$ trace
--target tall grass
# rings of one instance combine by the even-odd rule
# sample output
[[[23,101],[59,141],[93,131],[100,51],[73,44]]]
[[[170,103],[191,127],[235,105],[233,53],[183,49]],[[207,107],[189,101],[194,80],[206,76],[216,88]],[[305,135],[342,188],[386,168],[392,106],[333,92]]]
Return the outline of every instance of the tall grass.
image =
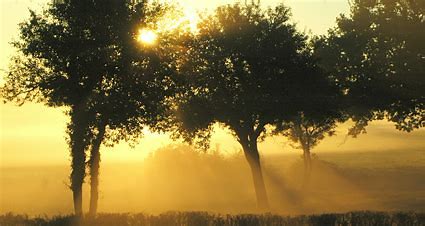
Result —
[[[253,225],[257,226],[296,226],[301,225],[322,226],[387,226],[418,226],[425,225],[425,213],[387,212],[352,212],[344,214],[328,214],[305,216],[282,216],[270,214],[256,215],[249,214],[243,215],[222,215],[210,214],[206,212],[169,212],[159,215],[135,214],[100,214],[94,218],[84,218],[80,220],[72,216],[59,216],[51,218],[45,217],[40,217],[32,218],[22,215],[6,214],[0,216],[0,226],[58,226],[67,225],[72,226],[76,225],[87,226],[185,226],[249,226]]]

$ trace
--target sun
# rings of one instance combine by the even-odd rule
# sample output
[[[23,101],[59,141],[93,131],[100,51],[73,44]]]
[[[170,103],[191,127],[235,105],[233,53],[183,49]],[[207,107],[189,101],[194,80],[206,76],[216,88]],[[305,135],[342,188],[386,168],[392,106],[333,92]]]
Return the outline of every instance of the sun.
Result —
[[[158,36],[156,32],[152,30],[148,29],[140,29],[139,32],[138,37],[138,41],[144,44],[148,45],[152,45],[156,43]]]

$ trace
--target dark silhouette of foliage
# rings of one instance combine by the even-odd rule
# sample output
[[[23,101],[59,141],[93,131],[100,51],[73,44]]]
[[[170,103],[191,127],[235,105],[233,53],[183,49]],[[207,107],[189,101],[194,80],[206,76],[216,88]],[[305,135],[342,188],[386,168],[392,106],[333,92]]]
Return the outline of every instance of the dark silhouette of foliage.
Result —
[[[35,225],[39,226],[72,225],[76,225],[105,226],[130,226],[141,225],[164,226],[185,225],[192,226],[207,225],[222,226],[245,225],[259,225],[263,226],[276,225],[301,226],[349,225],[357,226],[358,225],[380,225],[384,226],[399,225],[423,225],[425,220],[425,215],[420,213],[388,212],[357,212],[303,216],[283,216],[270,214],[258,215],[249,214],[239,215],[222,215],[210,214],[203,212],[168,212],[156,216],[144,214],[100,214],[95,218],[88,218],[81,221],[71,216],[61,216],[50,218],[35,218],[31,219],[26,216],[14,215],[12,214],[0,215],[0,225],[21,225],[30,226]]]
[[[191,142],[195,141],[207,147],[213,123],[218,123],[230,129],[244,150],[245,156],[251,168],[257,197],[258,206],[263,209],[268,207],[268,201],[261,168],[260,159],[257,143],[268,135],[266,130],[267,126],[275,126],[291,118],[299,112],[310,109],[319,109],[327,99],[322,95],[315,95],[330,88],[323,72],[318,68],[306,41],[306,36],[298,32],[293,24],[288,22],[290,15],[289,9],[282,4],[273,9],[263,10],[257,5],[251,5],[243,6],[236,4],[220,7],[216,10],[214,14],[203,19],[199,26],[199,33],[185,44],[187,51],[182,60],[183,64],[179,70],[184,75],[185,87],[177,99],[176,115],[179,121],[176,134]]]
[[[425,22],[424,15],[425,3],[421,0],[353,0],[351,6],[351,15],[341,15],[337,21],[337,27],[329,31],[328,36],[319,38],[316,43],[316,52],[322,59],[323,66],[332,73],[335,80],[347,94],[348,99],[349,113],[357,124],[350,132],[353,136],[365,131],[368,121],[385,118],[395,123],[397,129],[409,132],[425,126],[425,41]]]
[[[82,215],[82,185],[84,181],[86,162],[86,150],[91,149],[91,157],[88,163],[90,169],[92,190],[91,194],[90,213],[95,214],[97,209],[98,180],[100,156],[99,149],[101,144],[112,145],[122,140],[135,142],[142,133],[143,126],[154,127],[160,123],[162,112],[166,109],[163,103],[171,89],[164,89],[164,84],[169,87],[168,68],[160,59],[159,53],[138,47],[136,39],[138,28],[150,22],[164,7],[160,5],[149,6],[145,0],[135,5],[125,0],[98,1],[94,0],[68,0],[51,5],[40,14],[31,11],[31,18],[20,25],[20,39],[12,44],[19,50],[19,55],[15,57],[2,92],[4,99],[22,104],[27,101],[35,101],[54,107],[66,107],[70,120],[68,130],[72,161],[71,183],[70,187],[73,192],[75,214]]]

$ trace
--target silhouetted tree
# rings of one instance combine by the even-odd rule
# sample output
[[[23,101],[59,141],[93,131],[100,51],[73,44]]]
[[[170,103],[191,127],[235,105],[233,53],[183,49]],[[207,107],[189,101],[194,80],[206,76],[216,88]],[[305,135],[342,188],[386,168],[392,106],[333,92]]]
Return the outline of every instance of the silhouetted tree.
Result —
[[[316,52],[322,59],[323,66],[332,73],[333,77],[345,92],[351,106],[348,111],[353,119],[358,125],[349,132],[353,135],[364,132],[369,120],[385,119],[396,123],[396,128],[408,132],[425,126],[425,21],[424,16],[425,2],[421,0],[353,0],[351,6],[351,12],[349,16],[342,15],[337,19],[338,26],[331,30],[327,36],[319,39],[316,43]]]
[[[288,22],[290,14],[287,7],[280,5],[273,9],[263,10],[257,5],[243,6],[237,4],[219,7],[214,14],[203,19],[199,26],[199,33],[185,45],[186,53],[181,60],[183,63],[179,70],[185,77],[185,92],[178,94],[176,112],[179,122],[176,135],[181,136],[188,141],[197,142],[202,145],[207,145],[213,124],[218,123],[230,129],[242,147],[251,169],[259,208],[263,209],[268,207],[268,199],[263,177],[257,143],[267,136],[266,125],[276,125],[296,114],[311,105],[321,106],[322,98],[316,98],[315,93],[323,89],[328,89],[328,84],[322,71],[317,67],[306,42],[306,36],[296,31],[295,26]]]
[[[161,62],[155,52],[137,49],[136,41],[137,29],[161,7],[153,7],[151,11],[146,10],[146,0],[135,6],[124,0],[96,1],[92,0],[70,0],[51,5],[40,14],[31,11],[31,18],[20,25],[20,39],[13,43],[20,53],[14,60],[2,91],[3,97],[7,100],[22,104],[27,101],[40,102],[52,107],[67,107],[67,114],[71,117],[68,125],[69,143],[72,157],[71,188],[73,192],[74,208],[77,215],[82,215],[82,186],[85,175],[86,157],[85,152],[91,145],[91,158],[89,162],[92,186],[90,212],[95,214],[97,207],[97,199],[98,173],[100,157],[99,150],[101,143],[113,144],[121,140],[135,140],[142,132],[143,125],[154,125],[161,120],[160,112],[165,109],[161,103],[165,97],[162,81],[166,80],[165,76],[158,76],[164,70],[155,70]]]
[[[327,136],[333,136],[338,123],[344,122],[347,118],[345,111],[345,97],[337,85],[333,83],[330,83],[329,75],[322,73],[323,78],[327,78],[329,81],[329,85],[322,85],[320,89],[313,91],[314,97],[311,101],[320,100],[318,103],[313,103],[303,106],[303,111],[298,112],[289,118],[276,125],[274,133],[283,135],[293,142],[295,148],[299,148],[303,150],[304,170],[303,188],[307,188],[309,181],[312,168],[311,155],[311,149],[315,147],[322,140]]]
[[[327,136],[334,136],[338,122],[343,122],[344,120],[343,114],[338,112],[338,107],[334,105],[328,113],[320,112],[313,112],[309,113],[301,112],[290,120],[281,124],[276,127],[276,131],[289,139],[295,143],[294,147],[303,151],[304,169],[303,188],[307,189],[312,169],[311,150],[322,140]],[[332,110],[336,110],[331,115],[327,114],[332,112]]]

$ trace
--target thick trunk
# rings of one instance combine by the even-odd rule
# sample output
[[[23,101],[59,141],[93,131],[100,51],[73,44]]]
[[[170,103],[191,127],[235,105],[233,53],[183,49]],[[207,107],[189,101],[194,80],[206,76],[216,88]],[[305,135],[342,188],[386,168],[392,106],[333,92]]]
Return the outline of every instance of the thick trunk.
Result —
[[[89,215],[91,216],[95,216],[97,212],[98,204],[99,190],[98,192],[99,183],[99,179],[100,157],[100,147],[104,137],[105,129],[105,125],[104,127],[103,125],[99,127],[99,131],[92,145],[91,150],[89,163],[90,171],[90,198]]]
[[[82,216],[82,183],[80,186],[72,189],[73,193],[74,211],[76,216]]]
[[[258,208],[261,210],[267,210],[269,207],[268,198],[261,167],[260,158],[258,150],[256,141],[252,141],[254,142],[249,142],[252,144],[242,144],[245,156],[248,162],[251,169],[254,185],[256,194],[257,204]]]
[[[84,112],[76,108],[74,108],[71,117],[71,122],[68,127],[70,139],[71,156],[72,158],[71,167],[72,169],[70,178],[71,182],[71,186],[70,187],[73,193],[74,209],[76,215],[81,216],[83,212],[82,209],[82,186],[84,181],[85,173],[85,159],[86,161],[85,151],[86,145],[87,147],[85,136],[87,128],[87,124],[85,118]]]
[[[82,215],[82,186],[85,174],[84,169],[84,159],[80,161],[81,157],[77,159],[76,154],[78,153],[74,153],[72,166],[71,179],[71,189],[73,193],[74,208],[75,214],[75,215],[80,216]],[[83,162],[81,165],[81,161]]]

